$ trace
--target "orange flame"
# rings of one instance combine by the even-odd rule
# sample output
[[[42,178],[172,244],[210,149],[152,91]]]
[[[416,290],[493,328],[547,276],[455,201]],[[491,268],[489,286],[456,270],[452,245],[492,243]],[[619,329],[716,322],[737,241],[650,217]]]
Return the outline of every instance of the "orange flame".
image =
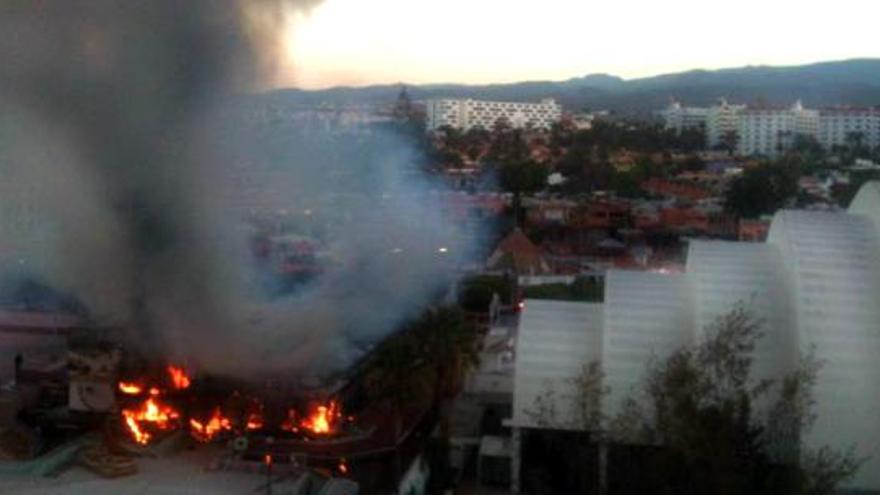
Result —
[[[327,434],[333,432],[336,428],[337,423],[341,415],[341,411],[338,402],[334,401],[330,401],[328,405],[320,405],[315,408],[309,416],[300,423],[302,427],[311,431],[316,434]]]
[[[207,442],[213,439],[219,433],[224,430],[231,430],[232,428],[230,420],[222,415],[220,408],[218,406],[214,411],[210,419],[204,423],[190,418],[190,424],[192,436],[197,440],[201,442]]]
[[[132,382],[119,382],[118,385],[119,390],[125,394],[132,395],[138,395],[143,391],[142,387]]]
[[[139,407],[131,409],[122,409],[121,413],[132,437],[139,444],[146,445],[152,437],[152,433],[147,429],[162,430],[168,430],[174,428],[179,415],[173,408],[160,402],[152,397],[151,397],[142,402]]]
[[[180,390],[185,389],[189,387],[191,383],[191,379],[185,372],[182,368],[176,367],[172,365],[168,365],[167,370],[171,377],[174,388]]]

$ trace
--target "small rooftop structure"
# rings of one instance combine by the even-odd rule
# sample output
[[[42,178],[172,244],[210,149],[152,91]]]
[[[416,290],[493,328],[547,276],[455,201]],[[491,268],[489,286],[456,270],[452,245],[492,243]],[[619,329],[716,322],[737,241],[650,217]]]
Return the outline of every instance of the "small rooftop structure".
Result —
[[[510,271],[520,274],[526,274],[530,275],[541,274],[550,272],[550,265],[544,257],[542,251],[517,227],[501,241],[487,261],[487,268],[494,270],[503,270]]]

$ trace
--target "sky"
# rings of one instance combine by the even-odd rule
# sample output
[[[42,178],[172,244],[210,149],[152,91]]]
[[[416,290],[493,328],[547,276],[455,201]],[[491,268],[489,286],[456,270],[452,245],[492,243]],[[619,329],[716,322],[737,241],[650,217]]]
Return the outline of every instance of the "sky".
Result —
[[[308,13],[291,13],[282,41],[284,57],[272,84],[277,87],[320,88],[341,85],[362,85],[382,83],[485,83],[530,80],[561,80],[593,73],[611,73],[628,79],[696,68],[708,69],[762,64],[789,65],[839,59],[880,56],[880,46],[875,37],[875,19],[880,8],[871,0],[802,1],[798,0],[586,0],[326,0]]]

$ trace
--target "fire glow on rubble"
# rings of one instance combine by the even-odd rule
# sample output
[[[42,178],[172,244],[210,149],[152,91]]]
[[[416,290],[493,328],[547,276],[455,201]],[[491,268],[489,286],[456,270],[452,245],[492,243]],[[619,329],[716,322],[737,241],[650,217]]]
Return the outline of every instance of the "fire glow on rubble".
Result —
[[[120,399],[124,405],[121,409],[121,421],[127,433],[137,444],[146,445],[156,438],[158,432],[186,428],[195,440],[205,443],[213,441],[229,432],[242,433],[276,427],[291,433],[324,436],[336,434],[343,422],[353,422],[353,416],[343,417],[340,401],[335,400],[311,404],[306,415],[302,414],[295,408],[288,409],[287,418],[280,424],[266,425],[261,401],[250,399],[250,406],[244,412],[234,409],[227,411],[221,406],[214,407],[208,415],[192,417],[189,413],[183,414],[164,399],[167,393],[174,400],[182,400],[180,390],[184,395],[192,393],[190,377],[179,367],[170,365],[165,368],[172,381],[166,388],[141,380],[119,381],[117,385],[121,394]]]
[[[190,419],[190,424],[192,436],[197,440],[201,442],[210,442],[216,435],[222,431],[228,431],[232,429],[232,425],[229,418],[224,417],[219,407],[214,410],[210,419],[204,422],[201,422],[194,419]]]
[[[327,434],[335,431],[339,420],[342,415],[341,409],[337,401],[330,401],[328,405],[319,405],[312,410],[311,414],[300,423],[302,427],[316,434]]]
[[[258,430],[262,428],[264,424],[262,416],[258,413],[251,413],[248,417],[246,424],[246,428],[249,430]]]
[[[299,427],[296,421],[296,411],[292,409],[288,411],[288,417],[281,423],[280,427],[283,431],[287,431],[293,433],[299,433]]]
[[[123,423],[132,439],[138,444],[145,445],[149,443],[157,431],[167,431],[176,429],[180,427],[180,414],[175,408],[161,400],[164,390],[154,386],[147,387],[135,381],[119,381],[117,385],[119,391],[126,396],[140,396],[147,390],[147,397],[135,405],[121,409],[121,416]],[[190,379],[181,369],[170,364],[166,369],[171,377],[173,388],[178,389],[184,389],[190,386]]]
[[[172,365],[168,365],[167,370],[171,377],[174,388],[179,390],[186,389],[190,386],[191,380],[182,368],[179,368]]]
[[[141,445],[145,445],[149,442],[153,435],[149,430],[168,430],[176,428],[179,417],[179,413],[170,406],[161,402],[156,397],[149,397],[136,408],[122,409],[122,415],[133,439]]]
[[[128,382],[119,382],[118,387],[121,392],[128,395],[138,395],[143,391],[142,387],[134,383]]]

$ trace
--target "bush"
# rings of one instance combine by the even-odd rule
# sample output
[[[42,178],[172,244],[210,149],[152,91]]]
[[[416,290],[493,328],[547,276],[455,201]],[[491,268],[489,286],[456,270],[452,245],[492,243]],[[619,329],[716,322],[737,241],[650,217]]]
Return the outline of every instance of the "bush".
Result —
[[[754,319],[741,307],[719,318],[707,332],[710,337],[698,344],[681,348],[665,359],[649,363],[641,395],[628,398],[620,414],[610,420],[610,439],[618,442],[662,446],[647,469],[666,474],[657,478],[654,493],[699,494],[706,493],[831,495],[840,484],[853,476],[861,464],[853,449],[835,450],[826,446],[811,451],[800,445],[798,439],[809,430],[815,417],[813,391],[820,364],[811,353],[802,357],[797,368],[776,380],[755,380],[751,375],[755,346],[761,335],[761,322]],[[769,415],[757,414],[757,404],[768,399],[770,404]]]
[[[459,293],[459,303],[464,310],[474,312],[483,312],[488,311],[492,298],[493,294],[498,294],[503,304],[511,304],[513,300],[514,288],[514,284],[512,280],[505,277],[486,275],[479,275],[461,281]]]
[[[548,299],[593,302],[599,302],[603,301],[604,285],[602,281],[595,281],[587,277],[577,277],[571,284],[557,283],[536,285],[523,288],[523,293],[525,298],[538,299]]]

